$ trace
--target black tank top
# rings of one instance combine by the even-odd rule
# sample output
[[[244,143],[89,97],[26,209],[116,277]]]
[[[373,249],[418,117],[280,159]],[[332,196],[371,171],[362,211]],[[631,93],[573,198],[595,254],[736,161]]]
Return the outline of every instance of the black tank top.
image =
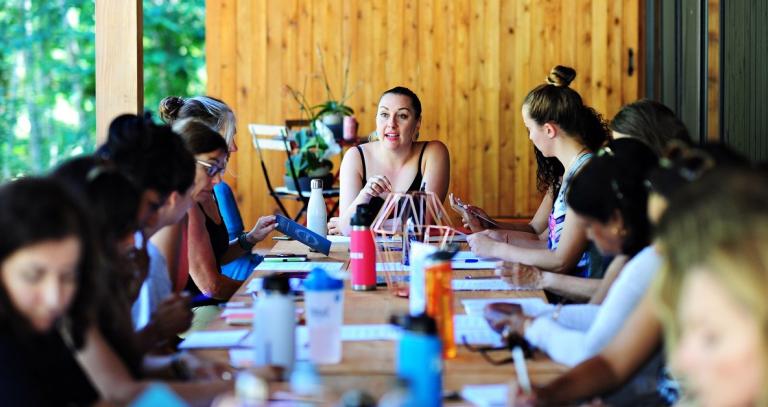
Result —
[[[221,270],[221,260],[228,249],[229,245],[229,235],[222,218],[222,223],[216,223],[212,218],[207,215],[202,206],[198,204],[205,217],[205,222],[206,230],[209,236],[210,241],[219,271]],[[189,277],[186,289],[194,296],[201,293],[200,289],[197,287],[192,278]],[[218,211],[218,205],[216,207]]]
[[[423,178],[422,169],[422,158],[427,145],[428,141],[423,144],[418,161],[417,173],[413,181],[406,192],[411,192],[418,191],[421,186]],[[377,215],[384,203],[384,199],[378,197],[373,197],[369,203],[370,212]],[[357,148],[361,158],[363,170],[362,182],[364,186],[367,182],[367,173],[364,155],[362,148],[358,144]]]

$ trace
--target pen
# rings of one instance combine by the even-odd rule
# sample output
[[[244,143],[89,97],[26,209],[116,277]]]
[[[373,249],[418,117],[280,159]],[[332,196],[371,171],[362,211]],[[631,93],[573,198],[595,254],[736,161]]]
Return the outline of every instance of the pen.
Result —
[[[295,257],[293,258],[264,258],[264,260],[262,261],[269,262],[302,262],[307,261],[307,258]]]
[[[479,260],[475,258],[470,258],[472,259],[464,259],[464,262],[467,263],[475,263],[479,262]]]
[[[530,395],[532,391],[530,380],[528,374],[524,355],[522,349],[517,345],[512,351],[512,356],[519,384],[523,390],[525,394]]]

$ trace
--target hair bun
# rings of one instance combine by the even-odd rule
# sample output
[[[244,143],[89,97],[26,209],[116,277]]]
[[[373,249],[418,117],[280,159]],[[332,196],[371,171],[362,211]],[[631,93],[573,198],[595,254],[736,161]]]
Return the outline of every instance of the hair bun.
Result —
[[[570,83],[574,80],[576,76],[576,72],[573,68],[559,65],[553,68],[550,72],[546,79],[546,83],[559,87],[568,87]]]
[[[159,113],[162,120],[166,123],[170,124],[178,118],[178,114],[181,107],[185,104],[185,100],[181,97],[175,96],[170,96],[161,100],[159,107]]]

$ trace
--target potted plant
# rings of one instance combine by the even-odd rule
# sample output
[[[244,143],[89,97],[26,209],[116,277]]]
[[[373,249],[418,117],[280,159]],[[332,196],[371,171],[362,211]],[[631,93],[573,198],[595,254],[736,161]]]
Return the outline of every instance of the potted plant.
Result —
[[[288,189],[295,190],[310,191],[311,179],[318,178],[322,179],[325,188],[330,187],[335,179],[331,171],[334,164],[328,159],[339,153],[342,149],[335,141],[332,133],[327,127],[322,125],[314,125],[309,128],[303,129],[296,133],[294,140],[295,147],[291,156],[285,163],[285,184]],[[294,174],[299,185],[298,190],[294,179]]]
[[[304,86],[304,91],[300,92],[292,87],[287,85],[288,91],[294,99],[299,105],[303,115],[313,123],[320,121],[329,127],[337,141],[343,138],[342,124],[344,116],[353,116],[354,110],[349,106],[345,104],[351,95],[348,88],[348,81],[350,65],[350,59],[348,53],[344,66],[341,96],[339,99],[335,97],[330,85],[325,67],[323,54],[318,46],[317,51],[322,73],[318,76],[322,78],[324,87],[326,94],[326,100],[320,104],[314,105],[309,104],[305,96],[306,84],[306,80]]]

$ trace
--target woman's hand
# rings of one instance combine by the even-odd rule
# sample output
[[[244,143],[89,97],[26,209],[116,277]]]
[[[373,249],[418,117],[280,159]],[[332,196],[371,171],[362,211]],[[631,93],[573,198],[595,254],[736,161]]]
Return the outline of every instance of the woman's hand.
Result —
[[[534,318],[524,315],[521,305],[513,304],[491,303],[484,308],[484,316],[491,328],[506,335],[517,334],[515,335],[524,336],[526,327]]]
[[[247,235],[246,237],[250,243],[256,243],[263,240],[270,233],[277,227],[276,218],[273,214],[268,216],[263,216],[259,218],[256,224],[251,231]]]
[[[454,195],[450,193],[449,198],[450,206],[462,216],[462,222],[464,227],[469,229],[473,232],[479,232],[488,229],[493,228],[495,225],[482,219],[490,219],[486,212],[481,208],[466,204],[459,199],[454,197]]]
[[[375,175],[368,178],[367,182],[362,189],[361,193],[365,194],[371,197],[379,197],[387,193],[392,192],[392,187],[391,183],[386,176],[380,175]]]
[[[534,289],[543,289],[543,274],[541,270],[535,267],[514,262],[503,262],[502,267],[497,269],[496,270],[496,274],[502,277],[502,279],[511,285],[519,288]]]
[[[473,254],[477,255],[479,257],[498,257],[496,254],[496,249],[499,243],[499,242],[491,238],[486,231],[484,231],[467,236],[467,241]]]
[[[342,235],[341,226],[340,228],[339,222],[340,218],[338,217],[333,217],[331,218],[330,218],[327,224],[327,231],[328,235]]]
[[[192,322],[193,314],[190,308],[190,299],[188,294],[171,294],[159,303],[150,323],[154,328],[157,335],[157,339],[161,341],[169,340],[175,336],[186,331],[190,328]]]

